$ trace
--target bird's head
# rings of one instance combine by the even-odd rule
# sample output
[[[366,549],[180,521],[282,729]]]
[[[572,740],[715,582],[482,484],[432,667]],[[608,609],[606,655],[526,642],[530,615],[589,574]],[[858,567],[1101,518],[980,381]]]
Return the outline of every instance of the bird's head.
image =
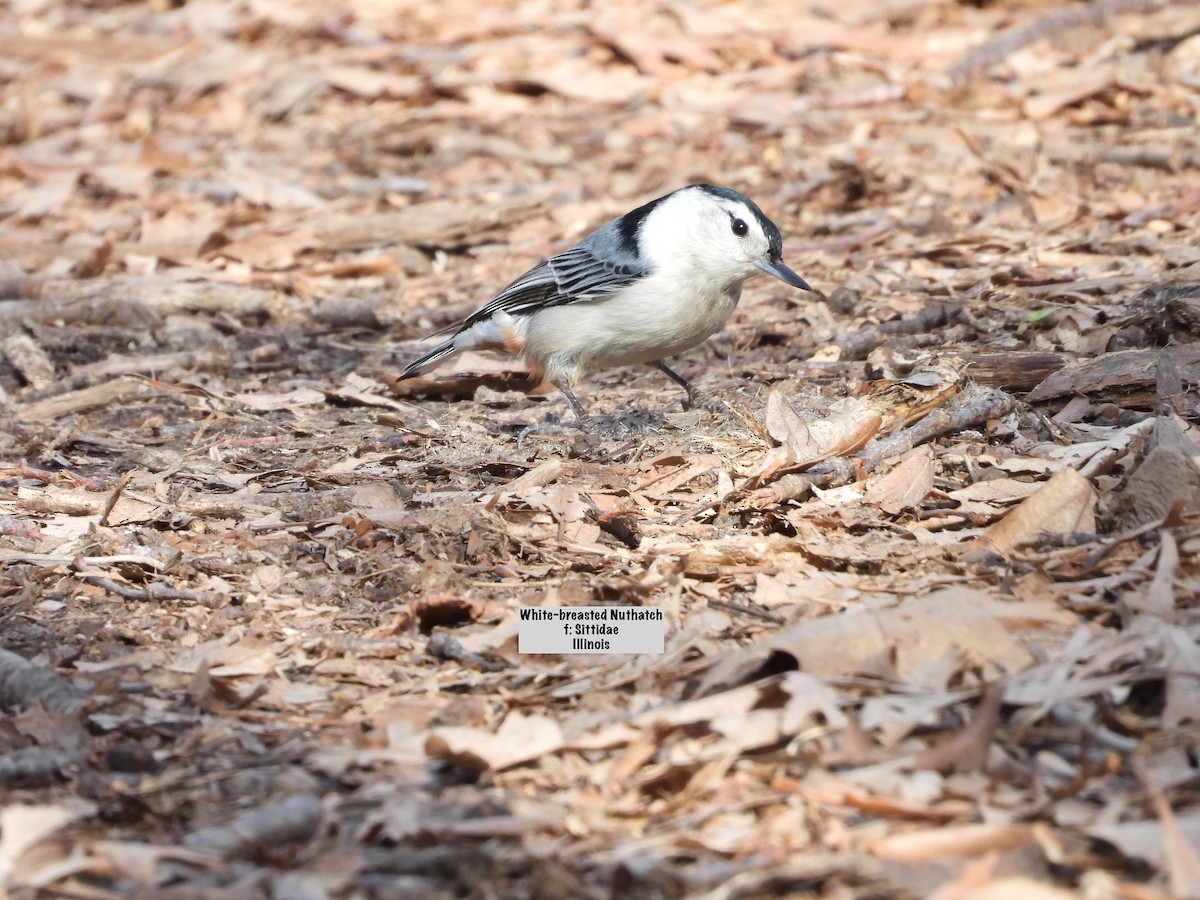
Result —
[[[659,265],[683,264],[708,277],[734,285],[761,271],[797,288],[811,290],[810,286],[782,261],[782,240],[779,230],[752,200],[732,189],[709,184],[697,184],[674,192],[654,203],[638,236],[642,253]]]

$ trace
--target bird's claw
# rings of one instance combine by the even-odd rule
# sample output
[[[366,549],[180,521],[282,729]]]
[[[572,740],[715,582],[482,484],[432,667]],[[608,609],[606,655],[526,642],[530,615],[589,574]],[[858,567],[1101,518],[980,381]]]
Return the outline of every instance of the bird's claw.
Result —
[[[699,390],[694,390],[689,393],[682,403],[684,410],[701,409],[728,417],[736,417],[732,409],[725,403]]]
[[[518,432],[516,438],[516,447],[521,450],[524,440],[532,435],[551,433],[560,433],[565,429],[571,429],[585,433],[590,431],[589,424],[590,418],[578,419],[568,422],[562,422],[554,418],[550,418],[545,421],[527,425]]]
[[[592,437],[611,440],[627,440],[634,436],[649,431],[661,418],[653,413],[640,411],[612,416],[588,416],[564,423],[553,419],[525,426],[517,435],[516,442],[519,450],[523,442],[528,436],[547,433],[561,435],[564,430],[576,430],[582,438]]]

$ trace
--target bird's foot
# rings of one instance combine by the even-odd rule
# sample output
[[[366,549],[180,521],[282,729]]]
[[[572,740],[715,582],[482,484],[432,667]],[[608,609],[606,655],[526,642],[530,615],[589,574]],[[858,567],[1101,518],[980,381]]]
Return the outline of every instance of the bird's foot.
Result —
[[[729,417],[737,418],[734,412],[728,405],[704,392],[693,388],[682,402],[683,408],[687,410],[694,409],[701,409]]]
[[[564,422],[552,416],[541,422],[534,423],[524,426],[516,435],[516,448],[521,449],[524,441],[531,436],[548,434],[563,437],[568,430],[585,434],[589,432],[588,418],[577,418],[571,421]]]
[[[717,400],[698,388],[690,381],[678,373],[660,359],[652,364],[686,391],[686,397],[682,402],[682,406],[685,411],[692,409],[703,409],[735,419],[739,417],[727,405]]]
[[[764,427],[747,410],[729,405],[698,390],[689,393],[683,404],[684,410],[695,409],[702,409],[722,417],[727,422],[735,426],[743,427],[766,441],[769,437]]]
[[[586,416],[566,422],[553,418],[526,426],[519,431],[516,440],[519,449],[525,439],[531,436],[547,434],[565,438],[565,432],[578,432],[576,440],[628,440],[651,430],[661,422],[660,415],[647,411],[635,411],[627,414],[604,416]]]

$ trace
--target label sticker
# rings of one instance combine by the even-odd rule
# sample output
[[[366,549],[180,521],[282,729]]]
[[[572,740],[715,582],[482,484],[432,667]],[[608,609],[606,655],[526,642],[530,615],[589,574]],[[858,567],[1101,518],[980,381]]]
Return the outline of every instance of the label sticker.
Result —
[[[665,618],[661,610],[651,607],[629,606],[579,606],[575,607],[520,607],[519,614],[518,649],[520,653],[538,654],[609,653],[640,653],[663,654],[665,644]]]

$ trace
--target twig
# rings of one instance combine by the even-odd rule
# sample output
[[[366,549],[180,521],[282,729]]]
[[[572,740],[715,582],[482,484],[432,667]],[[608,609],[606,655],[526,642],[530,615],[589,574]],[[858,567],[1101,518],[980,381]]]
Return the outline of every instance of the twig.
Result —
[[[68,469],[51,470],[34,467],[22,460],[16,465],[0,463],[0,473],[14,475],[21,478],[26,478],[40,481],[46,484],[61,478],[79,486],[90,492],[96,492],[101,489],[95,482],[73,472]]]
[[[495,672],[508,668],[505,663],[485,657],[472,651],[467,650],[455,636],[443,630],[439,630],[432,635],[426,645],[426,653],[435,658],[460,662],[473,666],[485,672]]]
[[[26,278],[0,280],[0,323],[63,321],[69,323],[122,322],[129,323],[171,313],[191,311],[222,311],[244,316],[262,312],[275,294],[273,290],[221,281],[177,281],[158,276],[117,276],[102,279]]]
[[[826,460],[808,472],[784,475],[772,483],[747,494],[743,508],[761,510],[806,497],[815,488],[825,489],[850,482],[854,477],[854,467],[851,461],[846,459]]]
[[[1029,391],[1072,360],[1066,353],[1032,350],[1007,350],[992,352],[963,352],[962,357],[966,363],[969,376],[978,383],[1007,390]]]
[[[100,517],[97,523],[102,527],[108,527],[108,518],[132,476],[132,471],[127,471],[121,475],[115,488],[112,492],[103,509]]]
[[[224,371],[232,366],[232,357],[222,349],[213,350],[201,349],[141,356],[110,356],[98,362],[72,367],[71,378],[105,379],[117,376],[145,373],[160,373],[177,370],[196,371]]]
[[[970,384],[947,404],[946,408],[933,411],[911,426],[891,436],[871,440],[859,454],[864,470],[871,471],[887,458],[898,455],[943,434],[963,429],[1005,415],[1013,409],[1015,402],[1013,398],[1001,390]]]
[[[946,408],[934,410],[913,425],[893,435],[870,441],[854,459],[832,459],[824,461],[806,472],[787,475],[768,485],[745,494],[744,507],[754,509],[764,509],[780,503],[800,499],[808,494],[814,486],[828,488],[842,485],[874,469],[886,459],[900,454],[943,434],[963,429],[1006,414],[1013,408],[1015,400],[1002,391],[970,383],[964,390],[949,401]]]
[[[208,605],[212,605],[216,595],[212,592],[190,589],[180,589],[157,583],[150,583],[139,587],[121,584],[108,577],[94,574],[88,574],[81,576],[85,582],[102,588],[127,600],[151,601],[182,600]]]
[[[16,418],[27,421],[43,422],[86,410],[101,407],[124,405],[133,397],[144,392],[143,384],[128,377],[119,377],[106,382],[39,401],[16,406],[15,412]]]
[[[74,566],[77,570],[83,567],[95,567],[131,565],[162,571],[169,567],[169,563],[152,557],[135,554],[128,554],[89,556],[74,556],[66,554],[48,554],[27,552],[0,548],[0,563],[21,563],[41,567]]]

